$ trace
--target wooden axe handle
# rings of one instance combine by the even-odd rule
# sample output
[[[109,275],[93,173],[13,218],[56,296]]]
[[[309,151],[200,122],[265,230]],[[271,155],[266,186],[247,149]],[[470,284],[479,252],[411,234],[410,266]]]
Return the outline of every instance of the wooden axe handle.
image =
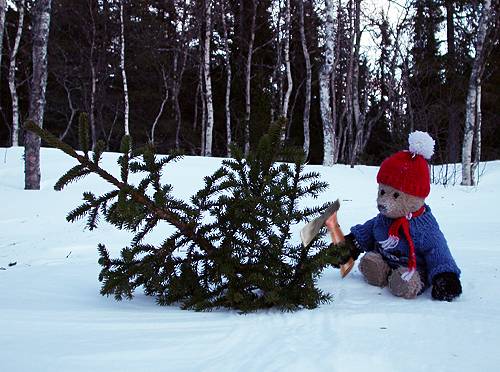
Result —
[[[336,211],[329,219],[327,223],[328,228],[330,232],[331,238],[334,244],[337,244],[345,242],[345,237],[338,223]],[[340,266],[340,270],[341,276],[343,278],[349,274],[354,265],[354,261],[351,257],[348,262]]]

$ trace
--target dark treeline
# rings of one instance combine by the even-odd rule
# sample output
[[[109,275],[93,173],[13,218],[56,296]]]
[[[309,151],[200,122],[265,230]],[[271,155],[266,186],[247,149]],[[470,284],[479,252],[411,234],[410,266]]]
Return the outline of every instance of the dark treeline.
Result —
[[[462,162],[467,124],[468,97],[474,92],[474,140],[473,157],[489,160],[500,158],[500,138],[498,134],[500,115],[500,49],[498,43],[498,1],[467,1],[425,0],[402,3],[386,2],[376,10],[371,2],[358,0],[189,0],[108,1],[96,0],[53,0],[48,51],[48,77],[44,127],[73,145],[77,145],[79,113],[88,113],[93,145],[101,138],[109,151],[117,150],[124,133],[129,130],[137,146],[153,140],[158,151],[164,153],[176,148],[190,154],[227,156],[230,141],[246,149],[255,144],[272,122],[282,116],[287,118],[286,141],[305,148],[310,163],[378,164],[386,155],[405,147],[407,134],[413,130],[427,130],[437,141],[435,163]],[[1,61],[0,146],[9,146],[15,142],[16,122],[27,120],[31,79],[32,21],[33,0],[19,0],[6,9]],[[485,19],[480,16],[489,3],[490,8]],[[482,23],[485,29],[484,42],[480,44]],[[17,144],[24,144],[22,129]],[[476,77],[471,89],[471,75]]]

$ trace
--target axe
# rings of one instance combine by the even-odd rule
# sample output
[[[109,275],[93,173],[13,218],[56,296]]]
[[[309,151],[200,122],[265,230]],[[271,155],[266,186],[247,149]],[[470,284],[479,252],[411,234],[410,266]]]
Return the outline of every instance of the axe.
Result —
[[[325,226],[325,222],[331,217],[333,219],[333,223],[331,229],[329,229],[332,240],[334,244],[339,244],[345,241],[344,235],[338,223],[336,214],[340,207],[338,198],[333,204],[328,207],[322,215],[311,221],[301,229],[300,233],[303,245],[305,247],[311,243],[313,239],[317,236],[322,227]],[[349,274],[354,265],[354,261],[351,257],[348,262],[340,266],[341,277],[343,278]]]
[[[310,244],[319,233],[321,229],[325,226],[325,221],[333,214],[338,211],[340,207],[340,203],[338,199],[328,207],[323,214],[309,222],[301,229],[300,234],[303,246],[306,247]]]

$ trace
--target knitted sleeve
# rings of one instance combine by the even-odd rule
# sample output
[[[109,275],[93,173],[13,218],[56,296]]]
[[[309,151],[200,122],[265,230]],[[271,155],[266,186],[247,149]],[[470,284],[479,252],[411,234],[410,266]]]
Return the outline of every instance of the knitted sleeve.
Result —
[[[364,252],[373,250],[375,241],[374,236],[373,230],[375,221],[378,218],[376,217],[368,221],[363,224],[359,224],[351,227],[350,231],[354,236],[359,246],[359,249]]]
[[[429,283],[432,283],[433,278],[438,274],[448,272],[454,273],[458,276],[460,276],[460,271],[450,251],[446,239],[441,231],[438,227],[432,230],[432,233],[427,234],[426,239],[426,251],[425,257],[427,266]]]

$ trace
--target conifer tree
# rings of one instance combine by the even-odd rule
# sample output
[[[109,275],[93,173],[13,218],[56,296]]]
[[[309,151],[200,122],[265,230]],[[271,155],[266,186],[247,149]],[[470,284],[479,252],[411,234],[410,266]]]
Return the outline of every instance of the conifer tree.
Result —
[[[316,281],[325,265],[338,264],[337,259],[329,254],[321,235],[305,248],[292,235],[292,226],[309,220],[329,207],[301,207],[298,203],[306,197],[316,198],[327,186],[315,172],[304,173],[303,151],[286,150],[279,141],[283,122],[272,125],[268,133],[262,137],[257,147],[245,158],[241,149],[234,147],[232,151],[234,159],[225,160],[216,172],[205,178],[205,185],[187,202],[174,197],[172,186],[165,183],[162,174],[164,167],[180,159],[180,155],[156,156],[151,145],[132,153],[130,137],[124,136],[118,161],[121,171],[120,180],[101,167],[100,160],[105,144],[99,144],[90,152],[87,120],[84,114],[80,119],[80,142],[82,153],[78,152],[47,131],[31,123],[26,124],[26,129],[35,132],[48,143],[76,159],[79,163],[59,179],[55,186],[55,190],[61,190],[70,183],[92,173],[97,174],[113,186],[113,190],[99,196],[87,191],[83,196],[84,203],[69,213],[66,220],[73,221],[86,217],[88,229],[97,228],[100,216],[118,228],[133,232],[134,236],[129,246],[122,249],[119,257],[113,259],[104,245],[99,243],[101,294],[114,296],[115,300],[132,299],[136,288],[142,286],[146,294],[155,297],[160,305],[179,304],[183,309],[205,310],[224,307],[245,312],[274,307],[283,310],[296,310],[302,308],[314,308],[331,298],[316,287]],[[147,244],[145,239],[161,220],[175,227],[175,231],[158,246]],[[140,174],[142,179],[137,185],[129,181],[129,174]],[[290,159],[291,163],[276,161]]]

